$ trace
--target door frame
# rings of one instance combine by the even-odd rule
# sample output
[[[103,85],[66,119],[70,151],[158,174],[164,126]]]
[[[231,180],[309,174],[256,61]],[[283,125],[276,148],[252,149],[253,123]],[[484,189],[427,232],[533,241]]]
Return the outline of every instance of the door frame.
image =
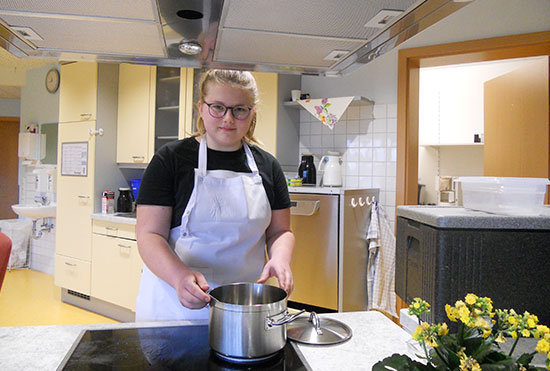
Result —
[[[398,50],[398,83],[397,106],[397,144],[396,205],[417,205],[418,179],[419,95],[419,76],[420,68],[458,64],[550,55],[550,31],[541,32],[484,39]]]

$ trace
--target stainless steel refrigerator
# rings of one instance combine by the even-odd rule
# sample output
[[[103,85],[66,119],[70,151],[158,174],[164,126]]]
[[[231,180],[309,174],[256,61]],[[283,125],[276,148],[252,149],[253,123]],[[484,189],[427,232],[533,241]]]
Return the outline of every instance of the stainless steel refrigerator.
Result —
[[[291,187],[290,191],[291,203],[291,225],[296,241],[291,268],[294,274],[295,288],[289,299],[291,302],[338,311],[354,311],[367,309],[367,286],[366,277],[368,250],[367,251],[366,235],[370,221],[371,203],[379,198],[379,189],[362,189],[346,190],[338,188],[325,188]]]

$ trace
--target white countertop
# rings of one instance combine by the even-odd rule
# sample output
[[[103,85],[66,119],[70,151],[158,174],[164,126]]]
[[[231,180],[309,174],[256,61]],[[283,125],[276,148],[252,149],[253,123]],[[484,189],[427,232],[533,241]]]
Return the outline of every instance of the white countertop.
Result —
[[[339,320],[347,324],[353,331],[353,337],[345,343],[327,346],[298,345],[299,349],[313,371],[352,370],[370,370],[375,363],[382,359],[395,353],[406,354],[414,358],[414,353],[407,347],[407,341],[411,339],[410,335],[382,314],[375,311],[369,312],[355,312],[324,314],[320,316]],[[88,329],[113,329],[143,327],[185,325],[195,325],[199,322],[183,321],[174,322],[152,322],[91,325],[30,326],[26,327],[0,327],[0,364],[3,371],[12,370],[55,370],[61,363],[82,331]]]
[[[127,224],[131,224],[135,225],[136,223],[136,218],[127,216],[114,214],[109,214],[95,213],[91,215],[92,220],[93,219],[107,221],[111,222]]]

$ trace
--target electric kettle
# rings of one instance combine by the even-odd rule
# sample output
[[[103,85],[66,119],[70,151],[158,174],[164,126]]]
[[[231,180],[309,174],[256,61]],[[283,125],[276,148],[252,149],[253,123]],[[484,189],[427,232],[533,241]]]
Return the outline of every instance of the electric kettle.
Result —
[[[327,151],[327,155],[322,157],[320,161],[319,172],[323,171],[322,180],[322,186],[342,186],[342,172],[340,152]]]

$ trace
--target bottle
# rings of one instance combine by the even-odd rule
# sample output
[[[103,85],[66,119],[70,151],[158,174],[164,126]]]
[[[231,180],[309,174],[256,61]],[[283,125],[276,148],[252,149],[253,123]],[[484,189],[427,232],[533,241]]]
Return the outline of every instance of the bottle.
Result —
[[[102,214],[113,214],[114,212],[114,192],[110,192],[107,188],[102,194]]]
[[[312,154],[307,153],[302,155],[301,162],[298,169],[298,175],[302,180],[302,184],[309,184],[316,185],[316,169],[314,163]]]

